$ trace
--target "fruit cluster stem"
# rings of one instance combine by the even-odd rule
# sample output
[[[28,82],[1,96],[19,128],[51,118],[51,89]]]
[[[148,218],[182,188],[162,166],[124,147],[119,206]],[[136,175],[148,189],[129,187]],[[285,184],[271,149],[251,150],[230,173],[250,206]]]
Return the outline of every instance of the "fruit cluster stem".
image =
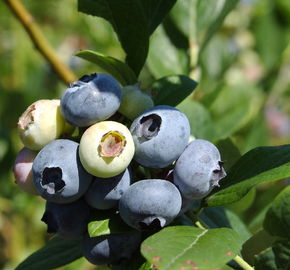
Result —
[[[35,46],[40,52],[47,60],[52,66],[57,73],[66,84],[77,80],[77,78],[73,71],[62,62],[57,54],[54,49],[47,40],[43,34],[41,30],[35,21],[33,17],[25,7],[20,0],[4,0],[22,24],[28,33]]]

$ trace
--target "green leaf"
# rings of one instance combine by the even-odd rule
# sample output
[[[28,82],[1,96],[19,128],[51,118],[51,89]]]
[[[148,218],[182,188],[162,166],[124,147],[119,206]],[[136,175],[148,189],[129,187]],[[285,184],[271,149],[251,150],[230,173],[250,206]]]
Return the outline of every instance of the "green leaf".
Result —
[[[282,239],[284,240],[279,240],[275,241],[271,249],[268,249],[255,258],[255,270],[266,270],[289,269],[290,255],[290,241],[288,240]]]
[[[232,140],[231,138],[228,138],[217,141],[215,144],[216,146],[219,150],[221,157],[222,160],[227,162],[222,166],[226,170],[224,171],[228,171],[233,165],[241,156],[241,154],[239,150]]]
[[[243,259],[247,261],[252,267],[255,263],[255,257],[257,256],[263,251],[268,248],[272,246],[272,245],[276,239],[268,234],[265,230],[261,230],[246,241],[243,245],[243,247],[241,253],[243,257]]]
[[[224,4],[222,9],[216,19],[213,21],[206,34],[201,45],[200,54],[201,54],[203,50],[216,31],[219,29],[223,22],[225,18],[229,13],[236,5],[239,1],[240,0],[226,0]]]
[[[290,176],[290,145],[282,145],[284,146],[262,147],[258,147],[250,151],[241,157],[231,168],[227,173],[227,176],[220,181],[220,187],[215,187],[211,193],[202,200],[201,206],[206,207],[212,207],[229,204],[237,201],[244,197],[250,189],[260,183],[282,179]]]
[[[102,212],[108,212],[106,211],[95,211],[95,213],[92,219],[89,223],[88,226],[88,230],[89,234],[91,237],[95,237],[103,235],[116,234],[126,233],[134,231],[134,229],[126,224],[122,219],[119,214],[120,213],[108,214]]]
[[[199,102],[193,100],[192,98],[188,97],[179,104],[176,108],[178,109],[186,115],[189,121],[191,130],[191,134],[197,139],[203,139],[211,141],[212,140],[213,126],[211,116],[207,108],[204,106]]]
[[[198,0],[197,3],[197,22],[196,20],[197,33],[199,33],[204,30],[210,27],[211,24],[216,20],[220,13],[223,0],[212,1],[210,0]]]
[[[168,13],[170,11],[177,1],[178,0],[139,0],[142,6],[147,18],[148,22],[148,26],[149,34],[151,35],[155,30],[160,23],[161,23]]]
[[[147,61],[147,65],[150,71],[155,78],[160,78],[166,76],[178,74],[182,74],[187,75],[188,73],[188,56],[187,51],[177,48],[172,42],[166,33],[164,27],[162,26],[158,27],[150,39],[150,46]]]
[[[79,52],[73,55],[89,61],[95,64],[103,70],[108,74],[115,78],[123,87],[127,85],[132,85],[134,84],[139,80],[129,66],[121,61],[109,56],[96,52],[88,50],[84,50]]]
[[[212,229],[215,228],[221,228],[223,227],[230,228],[236,231],[239,235],[243,243],[251,237],[251,233],[249,231],[247,227],[239,217],[232,211],[226,207],[217,207],[215,208],[205,208],[198,216],[208,227]]]
[[[262,98],[261,89],[253,85],[248,84],[234,84],[226,85],[219,93],[214,102],[209,109],[212,116],[213,122],[214,140],[228,137],[232,135],[246,125],[256,114],[259,110],[261,103]]]
[[[155,268],[159,270],[172,269],[210,269],[219,267],[227,263],[238,254],[241,248],[241,240],[237,232],[227,228],[204,230],[199,228],[188,226],[173,226],[165,228],[149,237],[141,244],[141,253],[147,260],[153,264]]]
[[[275,66],[281,58],[282,55],[285,48],[289,42],[289,30],[283,26],[282,26],[281,22],[277,19],[277,15],[273,12],[268,12],[266,15],[258,17],[253,27],[253,33],[255,36],[256,44],[256,48],[263,63],[266,69],[267,69],[271,72],[275,67]]]
[[[190,95],[197,86],[197,82],[196,82],[188,77],[183,75],[175,75],[173,76],[167,76],[155,81],[151,84],[152,92],[156,94],[153,99],[155,106],[160,105],[167,105],[175,107],[181,102],[189,95]]]
[[[263,224],[264,229],[271,235],[290,239],[290,226],[289,228],[290,220],[290,186],[288,186],[278,195],[272,203],[266,214]]]
[[[82,257],[81,244],[82,237],[74,240],[66,240],[59,237],[56,237],[51,240],[43,247],[31,255],[20,264],[16,268],[15,270],[49,270],[58,268],[70,263]]]
[[[134,72],[137,77],[142,69],[147,57],[149,45],[149,41],[148,22],[144,11],[139,1],[131,0],[78,0],[78,10],[91,15],[101,17],[110,22],[116,33],[123,48],[127,55],[126,58],[126,62]]]

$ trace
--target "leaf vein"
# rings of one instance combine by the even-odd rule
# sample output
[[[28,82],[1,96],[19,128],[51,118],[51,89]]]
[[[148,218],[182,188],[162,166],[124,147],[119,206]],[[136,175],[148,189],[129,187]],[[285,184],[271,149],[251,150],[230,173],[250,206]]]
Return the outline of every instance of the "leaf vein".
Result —
[[[175,261],[182,256],[190,249],[196,244],[200,237],[201,237],[207,233],[208,231],[209,230],[205,230],[198,236],[197,237],[195,241],[192,241],[194,242],[190,245],[188,246],[190,247],[185,248],[184,251],[177,255],[176,257],[172,258],[172,259],[167,266],[168,267],[169,267],[174,264]],[[167,268],[165,269],[169,269],[171,268]]]

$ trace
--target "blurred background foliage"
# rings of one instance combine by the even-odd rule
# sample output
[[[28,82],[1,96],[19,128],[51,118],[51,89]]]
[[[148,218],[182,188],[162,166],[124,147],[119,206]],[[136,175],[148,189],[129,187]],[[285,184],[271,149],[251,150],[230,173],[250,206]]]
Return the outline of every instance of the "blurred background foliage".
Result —
[[[286,0],[241,0],[225,18],[217,30],[212,27],[223,11],[225,0],[179,0],[164,21],[151,36],[148,58],[139,78],[145,87],[151,84],[154,80],[167,75],[178,74],[188,75],[200,83],[194,93],[177,107],[189,117],[193,136],[216,142],[225,154],[229,142],[235,146],[236,157],[255,147],[286,144],[290,141],[290,2]],[[46,225],[40,221],[44,210],[44,200],[24,193],[14,182],[12,170],[16,155],[23,146],[17,135],[17,126],[18,118],[30,104],[37,100],[59,98],[67,86],[52,69],[50,65],[34,46],[28,34],[4,1],[0,1],[0,10],[0,163],[0,269],[7,270],[13,269],[24,259],[33,252],[44,245],[52,236],[46,234]],[[47,39],[55,49],[61,58],[75,73],[77,77],[101,71],[92,64],[71,55],[82,49],[90,49],[124,61],[125,54],[110,24],[103,19],[90,16],[77,12],[77,0],[58,0],[41,1],[23,0],[23,3],[35,19]],[[228,206],[243,219],[253,233],[259,229],[267,206],[284,186],[288,184],[288,179],[281,181],[259,185],[238,203]],[[96,269],[96,267],[81,259],[62,269]],[[97,269],[107,269],[105,266]]]

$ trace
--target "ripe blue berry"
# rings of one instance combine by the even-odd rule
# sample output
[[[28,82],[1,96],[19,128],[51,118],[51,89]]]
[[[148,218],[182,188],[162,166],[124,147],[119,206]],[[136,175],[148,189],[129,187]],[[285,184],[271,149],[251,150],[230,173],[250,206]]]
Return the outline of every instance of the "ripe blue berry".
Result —
[[[179,189],[183,197],[189,200],[195,200],[200,199],[204,197],[211,192],[214,186],[219,186],[218,182],[222,178],[226,176],[226,174],[222,166],[224,162],[221,161],[221,157],[219,151],[214,144],[208,141],[200,139],[196,139],[189,143],[181,155],[175,163],[174,170],[174,183]]]
[[[148,230],[159,229],[169,224],[178,214],[180,212],[182,201],[180,193],[174,184],[166,180],[156,179],[149,179],[136,182],[129,187],[122,196],[119,203],[119,212],[122,219],[130,226],[139,230]]]
[[[81,246],[84,257],[91,263],[95,265],[114,264],[118,264],[118,261],[123,257],[129,256],[139,245],[141,241],[142,233],[139,231],[132,231],[134,232],[123,234],[115,234],[105,235],[97,237],[91,237],[87,232],[83,237]]]
[[[186,116],[180,111],[173,107],[165,105],[159,105],[161,106],[156,106],[147,110],[138,116],[133,122],[130,128],[130,131],[134,140],[135,148],[134,160],[143,166],[153,168],[163,168],[172,164],[180,155],[188,143],[190,132],[190,125]]]
[[[47,200],[59,203],[68,203],[79,199],[87,190],[93,178],[94,177],[84,169],[80,161],[78,153],[79,144],[73,141],[65,139],[59,139],[50,143],[39,152],[34,160],[32,167],[32,175],[35,186],[40,196]]]
[[[123,194],[131,184],[132,172],[129,166],[125,171],[113,177],[107,178],[102,178],[96,177],[92,182],[90,186],[84,196],[89,205],[96,209],[103,210],[109,209],[117,205],[120,199]]]
[[[53,233],[65,239],[74,239],[82,236],[85,234],[90,218],[91,209],[82,196],[81,198],[73,202],[64,204],[58,204],[50,201],[46,201],[46,208],[43,216],[41,220],[47,224],[47,233]]]
[[[92,74],[81,77],[78,81],[71,83],[70,87],[66,89],[61,98],[60,108],[60,112],[65,121],[74,126],[81,127],[86,127],[98,122],[105,120],[114,114],[118,109],[121,103],[122,95],[122,89],[118,82],[112,77],[106,74]]]

